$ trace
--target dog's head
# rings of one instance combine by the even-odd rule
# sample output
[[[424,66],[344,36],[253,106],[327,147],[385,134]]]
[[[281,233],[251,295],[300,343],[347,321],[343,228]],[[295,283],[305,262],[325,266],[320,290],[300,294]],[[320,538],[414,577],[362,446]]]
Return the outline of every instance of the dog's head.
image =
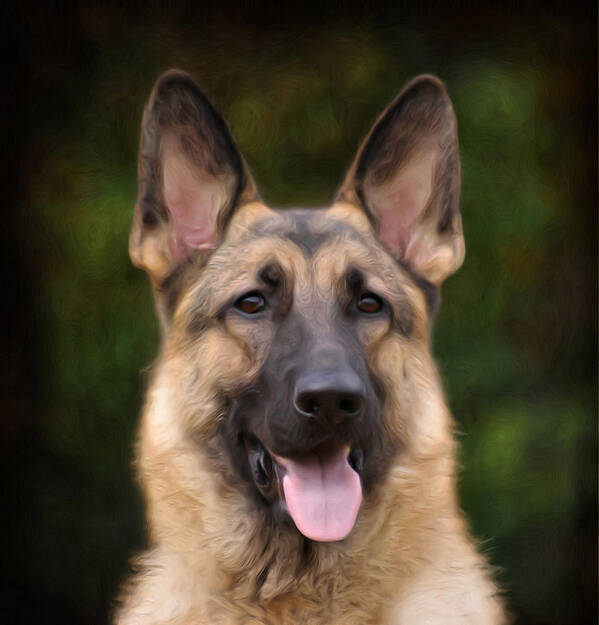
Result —
[[[351,532],[363,501],[383,486],[397,456],[421,458],[441,453],[448,440],[448,422],[429,349],[430,324],[436,308],[439,285],[463,262],[464,246],[458,203],[460,182],[456,122],[450,101],[440,81],[427,75],[412,81],[382,114],[366,138],[332,206],[323,209],[274,211],[265,206],[224,121],[188,74],[169,72],[158,80],[144,114],[139,164],[139,191],[130,243],[132,262],[149,272],[165,337],[160,367],[169,371],[169,427],[207,456],[224,480],[235,484],[276,522],[292,521],[302,534],[317,541],[339,541]],[[166,426],[157,418],[155,428]]]

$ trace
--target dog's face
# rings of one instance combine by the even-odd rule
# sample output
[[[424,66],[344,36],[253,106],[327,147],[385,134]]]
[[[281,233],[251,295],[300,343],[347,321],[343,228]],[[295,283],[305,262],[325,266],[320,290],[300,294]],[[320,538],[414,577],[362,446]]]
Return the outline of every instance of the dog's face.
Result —
[[[389,106],[366,139],[333,205],[325,209],[274,211],[264,205],[227,128],[195,83],[183,73],[169,72],[158,81],[144,115],[139,172],[139,195],[129,249],[135,263],[147,270],[153,281],[165,339],[163,358],[178,376],[176,400],[182,434],[198,442],[198,453],[205,453],[222,479],[239,483],[240,496],[249,497],[274,520],[320,542],[344,539],[353,528],[363,500],[383,485],[390,467],[399,454],[427,456],[447,437],[439,420],[441,395],[429,350],[429,333],[441,281],[460,266],[465,252],[458,209],[459,171],[455,118],[443,86],[431,76],[414,80]]]

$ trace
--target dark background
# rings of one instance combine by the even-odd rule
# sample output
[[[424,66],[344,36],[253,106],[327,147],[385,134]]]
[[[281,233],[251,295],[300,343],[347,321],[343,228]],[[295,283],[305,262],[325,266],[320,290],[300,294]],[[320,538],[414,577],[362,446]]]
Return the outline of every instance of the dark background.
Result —
[[[45,8],[21,4],[0,16],[9,65],[3,76],[3,214],[4,339],[0,433],[1,491],[6,523],[0,604],[14,623],[104,624],[130,557],[144,542],[141,502],[130,471],[132,445],[145,379],[159,340],[149,285],[128,260],[127,240],[135,194],[136,156],[142,107],[158,74],[174,66],[193,73],[229,121],[266,200],[276,205],[323,204],[330,200],[365,131],[406,80],[420,72],[436,73],[446,82],[459,120],[463,170],[462,204],[467,250],[465,266],[444,286],[434,345],[461,440],[460,493],[474,532],[494,565],[516,619],[522,625],[596,624],[597,552],[596,236],[597,108],[597,5],[498,3],[497,7],[459,3],[450,10],[442,3],[305,5],[297,10],[221,3],[170,7],[149,3]]]

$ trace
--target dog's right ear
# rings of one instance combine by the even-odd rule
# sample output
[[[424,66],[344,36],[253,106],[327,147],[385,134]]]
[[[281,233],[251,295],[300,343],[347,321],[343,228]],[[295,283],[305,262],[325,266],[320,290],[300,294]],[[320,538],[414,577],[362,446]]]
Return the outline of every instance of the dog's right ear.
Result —
[[[147,271],[155,287],[159,288],[191,254],[207,254],[218,245],[229,220],[236,207],[258,198],[256,187],[224,121],[192,78],[184,72],[170,70],[157,80],[144,112],[138,168],[138,192],[133,224],[129,242],[129,251],[133,264]]]
[[[408,265],[418,274],[437,286],[460,267],[464,258],[465,248],[459,204],[460,176],[457,124],[451,101],[442,83],[434,76],[424,75],[411,81],[381,115],[364,141],[338,194],[338,199],[361,205],[372,220],[378,232],[379,240],[392,256]]]

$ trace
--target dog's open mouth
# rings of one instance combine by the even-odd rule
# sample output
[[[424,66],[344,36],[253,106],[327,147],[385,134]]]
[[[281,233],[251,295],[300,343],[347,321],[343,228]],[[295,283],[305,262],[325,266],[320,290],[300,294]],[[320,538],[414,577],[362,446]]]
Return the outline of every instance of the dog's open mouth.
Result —
[[[342,540],[352,531],[362,500],[362,488],[360,475],[364,458],[361,450],[332,439],[318,445],[308,452],[288,457],[277,455],[255,439],[245,444],[254,482],[263,494],[272,490],[273,485],[285,502],[289,513],[298,530],[306,537],[316,541],[326,542]]]

